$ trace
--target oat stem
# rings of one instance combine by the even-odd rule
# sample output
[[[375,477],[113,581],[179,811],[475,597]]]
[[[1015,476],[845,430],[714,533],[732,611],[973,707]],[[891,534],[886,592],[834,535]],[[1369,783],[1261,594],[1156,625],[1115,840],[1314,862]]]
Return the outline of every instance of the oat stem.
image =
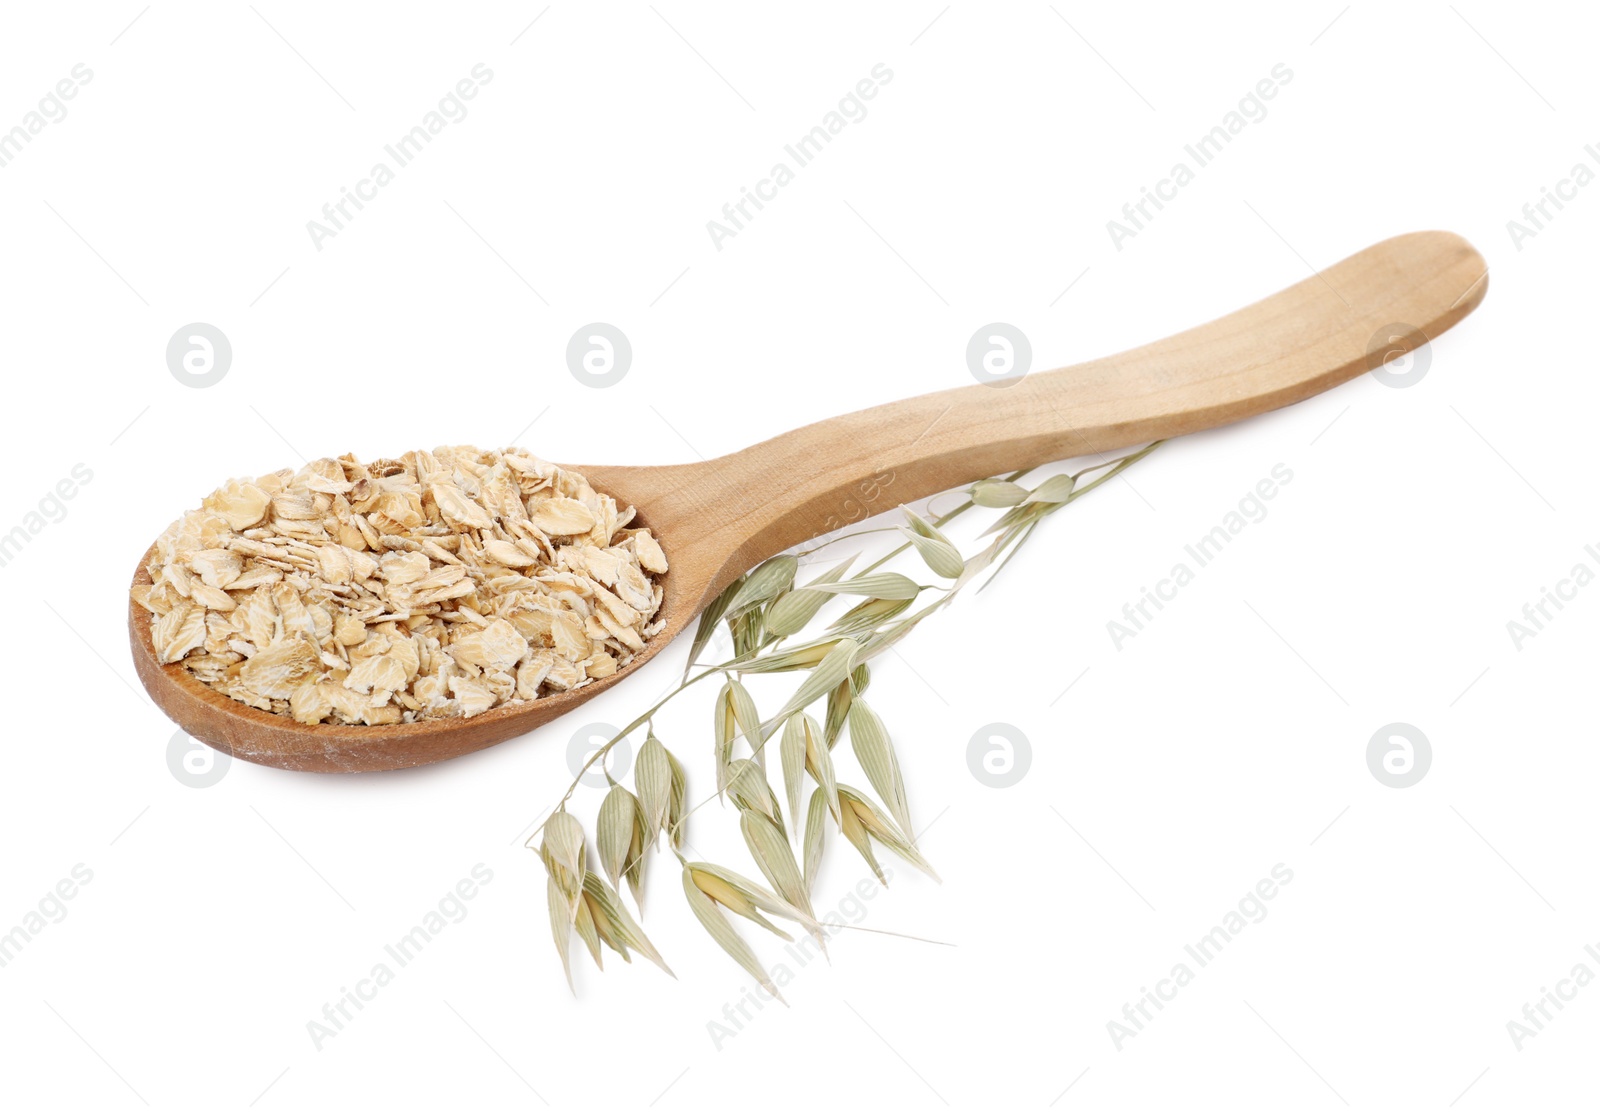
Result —
[[[849,561],[814,580],[819,590],[793,583],[793,556],[775,570],[739,578],[713,605],[733,636],[734,656],[691,676],[692,664],[674,688],[588,756],[556,806],[527,842],[546,832],[540,853],[549,874],[552,930],[565,967],[574,933],[580,934],[598,963],[602,943],[626,956],[632,948],[667,969],[621,901],[622,875],[640,908],[647,852],[663,833],[684,871],[685,896],[695,916],[728,955],[776,994],[754,949],[732,927],[731,912],[785,936],[762,913],[799,923],[822,942],[810,891],[824,857],[828,819],[887,884],[873,850],[888,850],[936,880],[938,876],[917,847],[893,741],[885,724],[863,696],[871,679],[865,664],[887,650],[977,579],[985,589],[1046,518],[1118,475],[1159,446],[1159,440],[1138,451],[1044,480],[1030,490],[1016,485],[1032,468],[987,482],[1013,485],[983,496],[975,483],[964,502],[929,522],[907,510],[909,540],[844,580]],[[634,763],[631,791],[616,782],[605,762],[612,749],[688,688],[715,673],[726,677],[717,705],[717,791],[689,805],[687,773],[651,732]],[[771,888],[722,866],[686,859],[679,846],[690,817],[715,798],[735,803],[744,842]],[[599,762],[611,787],[597,819],[599,854],[611,884],[586,867],[583,826],[565,811],[586,773]],[[981,550],[966,558],[938,529],[976,506],[975,495],[1002,512]],[[794,670],[809,673],[782,708],[764,722],[741,678]],[[856,763],[883,806],[860,789],[838,781],[830,754],[847,729]],[[946,586],[924,585],[901,573],[870,574],[913,547]],[[821,594],[861,594],[863,600],[819,634],[811,629]],[[762,758],[769,741],[780,737],[779,754],[788,804],[774,791]],[[878,527],[846,532],[798,552],[808,556],[844,539],[891,530]],[[840,924],[850,929],[944,945],[951,944],[892,931]],[[825,728],[805,712],[823,698],[828,704]],[[733,618],[723,613],[740,590],[749,598]],[[930,589],[941,597],[913,611],[912,604]],[[815,784],[807,809],[799,806],[808,776]],[[751,757],[734,757],[734,741],[742,735]],[[777,651],[775,645],[810,633],[800,645]],[[698,647],[710,639],[704,617]],[[790,633],[772,633],[768,622]]]
[[[699,675],[681,682],[651,707],[589,755],[553,810],[552,815],[563,810],[580,784],[583,776],[596,762],[601,759],[621,740],[639,727],[650,721],[655,713],[681,692],[719,669],[710,669]],[[525,842],[526,847],[543,829],[550,818],[546,818],[530,835]]]

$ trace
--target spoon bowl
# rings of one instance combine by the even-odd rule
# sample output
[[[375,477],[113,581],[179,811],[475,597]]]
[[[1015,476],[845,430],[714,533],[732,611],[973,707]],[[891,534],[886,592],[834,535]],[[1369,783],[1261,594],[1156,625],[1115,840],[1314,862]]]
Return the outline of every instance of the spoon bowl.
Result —
[[[382,726],[308,725],[240,703],[203,684],[179,664],[159,664],[151,641],[149,612],[130,600],[129,633],[136,670],[155,703],[190,735],[244,760],[289,769],[334,772],[403,768],[448,759],[516,737],[567,713],[636,671],[670,642],[741,572],[773,554],[878,513],[990,476],[1224,425],[1309,398],[1429,342],[1473,310],[1487,291],[1487,265],[1469,242],[1449,232],[1418,232],[1385,240],[1245,309],[1137,349],[1061,369],[938,392],[821,421],[718,459],[669,467],[578,466],[594,487],[638,508],[638,520],[657,536],[669,560],[660,614],[667,624],[624,669],[575,690],[497,707],[471,718],[445,718]],[[148,584],[153,545],[135,574],[134,585]]]

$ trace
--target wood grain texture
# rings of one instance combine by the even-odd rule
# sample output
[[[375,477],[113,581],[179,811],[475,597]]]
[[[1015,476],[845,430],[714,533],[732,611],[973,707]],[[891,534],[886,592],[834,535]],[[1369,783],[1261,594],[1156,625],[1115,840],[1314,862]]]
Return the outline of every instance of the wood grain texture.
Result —
[[[447,759],[518,736],[560,716],[630,675],[692,622],[701,609],[742,571],[774,553],[863,517],[992,475],[1224,425],[1305,399],[1374,368],[1370,345],[1380,329],[1397,334],[1390,356],[1438,336],[1479,305],[1487,289],[1487,264],[1465,239],[1447,232],[1421,232],[1388,239],[1238,312],[1140,348],[1059,370],[1030,374],[1007,386],[974,384],[824,420],[712,461],[661,467],[576,466],[597,487],[634,506],[660,539],[671,564],[661,613],[668,624],[626,669],[584,688],[471,717],[386,726],[308,726],[233,701],[200,683],[178,665],[157,664],[151,644],[148,613],[130,601],[129,639],[138,675],[157,704],[190,735],[246,760],[290,769],[360,771],[400,768]],[[133,581],[148,584],[148,552]]]

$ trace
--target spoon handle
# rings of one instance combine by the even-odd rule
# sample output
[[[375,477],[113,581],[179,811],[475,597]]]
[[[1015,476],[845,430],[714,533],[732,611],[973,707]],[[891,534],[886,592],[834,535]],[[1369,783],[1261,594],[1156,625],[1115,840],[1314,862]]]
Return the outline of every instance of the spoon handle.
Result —
[[[1058,370],[1032,373],[1006,384],[972,385],[883,405],[809,425],[704,464],[652,470],[647,490],[628,491],[656,517],[691,522],[698,554],[716,558],[706,597],[711,597],[743,569],[795,544],[860,519],[989,476],[1219,426],[1305,399],[1350,379],[1441,334],[1476,307],[1486,292],[1486,264],[1469,242],[1449,232],[1420,232],[1382,241],[1283,291],[1227,316],[1130,351]]]

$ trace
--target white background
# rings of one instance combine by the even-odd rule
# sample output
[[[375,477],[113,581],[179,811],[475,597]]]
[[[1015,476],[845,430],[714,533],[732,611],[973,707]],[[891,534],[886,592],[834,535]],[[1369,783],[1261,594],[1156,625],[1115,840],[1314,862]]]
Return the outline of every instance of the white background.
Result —
[[[1518,1050],[1506,1026],[1600,942],[1592,688],[1600,588],[1584,591],[1519,651],[1505,625],[1600,542],[1585,441],[1595,407],[1593,258],[1600,188],[1589,186],[1519,251],[1506,226],[1600,141],[1592,80],[1593,14],[1573,4],[1243,4],[551,5],[151,4],[11,5],[1,26],[0,129],[13,126],[79,62],[94,78],[0,174],[8,441],[2,532],[81,462],[94,478],[7,567],[8,758],[0,792],[0,932],[18,925],[78,862],[94,877],[0,974],[0,1084],[7,1106],[123,1108],[494,1107],[1169,1107],[1205,1099],[1253,1108],[1571,1107],[1592,1090],[1600,988],[1588,987]],[[1291,409],[1171,445],[1049,524],[982,595],[965,598],[876,669],[873,699],[892,729],[940,887],[902,867],[861,924],[954,943],[953,948],[852,931],[720,1047],[707,1028],[750,984],[696,926],[662,857],[643,921],[679,976],[575,956],[579,996],[569,996],[548,936],[542,868],[520,839],[565,786],[574,719],[441,767],[345,779],[233,764],[214,787],[195,789],[168,771],[170,724],[139,691],[125,644],[125,582],[152,536],[221,480],[334,454],[513,439],[556,461],[668,462],[715,456],[815,418],[969,381],[963,351],[975,328],[999,319],[1025,330],[1041,369],[1123,349],[1235,309],[1389,235],[1428,227],[1466,234],[1492,265],[1486,304],[1432,347],[1428,376],[1407,390],[1363,378]],[[1139,235],[1115,250],[1105,226],[1280,62],[1294,77],[1253,124]],[[1105,626],[1281,462],[1294,481],[1142,634],[1115,649]],[[305,228],[480,61],[494,77],[456,122],[320,252]],[[880,62],[894,78],[847,131],[719,252],[705,227]],[[468,911],[320,1050],[306,1027],[479,862],[494,873]],[[1106,1027],[1279,862],[1294,880],[1142,1033],[1116,1047]],[[625,329],[636,354],[622,383],[597,391],[567,373],[563,352],[575,328],[598,319]],[[168,373],[167,339],[197,320],[224,330],[235,358],[218,386],[191,390]],[[1025,731],[1033,765],[1015,788],[986,788],[967,769],[968,738],[996,720]],[[1433,766],[1417,786],[1395,790],[1367,770],[1367,740],[1397,720],[1430,738]],[[709,707],[697,689],[657,723],[702,790],[709,779]],[[682,644],[581,713],[626,722],[682,668]],[[728,813],[709,806],[692,833],[704,853],[751,872]],[[866,871],[836,842],[816,903],[830,909]]]

